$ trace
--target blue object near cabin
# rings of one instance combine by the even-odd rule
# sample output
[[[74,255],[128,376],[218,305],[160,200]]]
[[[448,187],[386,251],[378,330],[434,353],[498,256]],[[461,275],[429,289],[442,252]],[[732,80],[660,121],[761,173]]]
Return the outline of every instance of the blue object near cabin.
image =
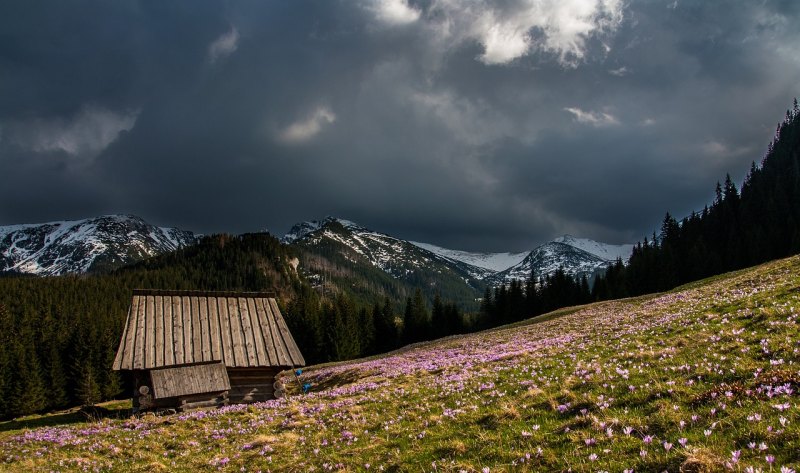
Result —
[[[298,369],[295,371],[295,375],[297,376],[300,376],[302,373],[302,369]]]
[[[307,393],[310,389],[313,386],[309,383],[307,383],[302,386],[302,388],[304,393]]]

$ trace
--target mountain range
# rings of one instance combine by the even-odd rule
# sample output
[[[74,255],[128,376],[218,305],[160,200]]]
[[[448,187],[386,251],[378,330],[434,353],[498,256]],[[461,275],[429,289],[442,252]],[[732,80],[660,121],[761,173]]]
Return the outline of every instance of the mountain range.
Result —
[[[448,249],[431,244],[404,240],[365,228],[353,222],[333,217],[327,217],[319,221],[308,221],[296,224],[281,240],[285,244],[296,245],[308,249],[336,246],[342,254],[353,253],[349,258],[352,262],[359,258],[397,279],[407,279],[421,271],[433,271],[461,279],[472,288],[482,284],[498,285],[516,279],[527,279],[532,274],[547,276],[561,268],[570,276],[591,278],[619,259],[628,260],[634,245],[612,245],[566,235],[526,252],[480,253]]]
[[[471,299],[488,285],[498,285],[516,279],[526,279],[532,274],[546,276],[561,268],[570,276],[592,278],[619,258],[628,259],[633,245],[612,245],[565,235],[528,251],[492,253],[470,252],[443,248],[432,244],[406,240],[366,228],[354,222],[334,217],[327,218],[295,224],[280,240],[299,254],[298,268],[311,283],[319,285],[332,280],[368,291],[374,284],[386,286],[398,280],[412,286],[440,289],[449,286],[449,292],[461,294],[455,298]],[[80,220],[4,226],[0,226],[0,271],[47,276],[106,271],[193,244],[197,237],[191,232],[172,228],[156,227],[133,215],[110,215]]]

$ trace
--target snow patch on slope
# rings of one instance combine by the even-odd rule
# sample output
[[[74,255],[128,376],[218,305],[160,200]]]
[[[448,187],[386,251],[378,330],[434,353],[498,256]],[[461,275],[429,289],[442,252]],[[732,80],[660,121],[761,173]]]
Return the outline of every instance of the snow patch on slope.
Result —
[[[553,240],[553,242],[566,244],[584,251],[607,261],[615,261],[620,258],[624,261],[628,260],[632,253],[634,245],[630,244],[616,245],[612,245],[598,242],[593,240],[582,238],[577,238],[570,235],[564,235]]]
[[[479,253],[447,249],[426,243],[410,241],[410,243],[433,253],[452,260],[459,261],[474,266],[496,272],[504,270],[519,263],[527,257],[530,252],[514,253]]]

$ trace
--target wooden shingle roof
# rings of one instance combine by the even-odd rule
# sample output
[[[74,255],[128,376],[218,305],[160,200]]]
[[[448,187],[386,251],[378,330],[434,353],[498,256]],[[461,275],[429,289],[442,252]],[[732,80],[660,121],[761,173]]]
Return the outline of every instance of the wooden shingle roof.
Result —
[[[284,367],[303,366],[305,362],[282,316],[272,293],[134,290],[125,328],[113,366],[114,370],[136,370],[219,361],[229,368],[261,367],[276,366]]]

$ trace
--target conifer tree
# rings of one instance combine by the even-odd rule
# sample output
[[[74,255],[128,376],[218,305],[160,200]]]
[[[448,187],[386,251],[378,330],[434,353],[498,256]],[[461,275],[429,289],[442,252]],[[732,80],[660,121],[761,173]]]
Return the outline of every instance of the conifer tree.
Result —
[[[446,305],[444,309],[446,325],[450,330],[444,335],[463,333],[464,327],[463,317],[456,304],[452,303]]]
[[[480,311],[478,324],[478,328],[487,327],[491,325],[491,322],[494,317],[494,304],[492,288],[487,286],[480,304]]]
[[[445,317],[445,308],[441,300],[439,292],[437,291],[434,297],[431,315],[431,333],[434,338],[439,338],[450,333],[452,329],[447,325],[447,321]]]
[[[376,302],[373,308],[373,319],[376,344],[381,351],[387,351],[396,348],[397,344],[397,328],[394,319],[394,315],[392,311],[391,302],[388,297],[385,297],[383,307]]]
[[[10,414],[15,415],[21,415],[39,412],[47,408],[47,392],[38,358],[34,350],[30,350],[32,344],[16,343],[16,383],[12,392],[10,401]]]
[[[359,308],[357,324],[360,331],[360,355],[365,355],[377,353],[375,326],[373,319],[373,315],[365,307]]]
[[[48,365],[48,408],[51,409],[66,407],[69,401],[67,389],[68,382],[60,351],[57,346],[52,343],[49,350]]]
[[[425,302],[421,291],[418,287],[415,292],[413,298],[408,298],[406,305],[404,325],[404,339],[406,343],[412,343],[424,340],[429,339],[430,335],[430,321]]]
[[[76,371],[79,375],[78,381],[78,385],[76,394],[78,399],[83,406],[92,406],[101,400],[101,388],[97,381],[96,375],[92,364],[87,362],[80,366]]]

